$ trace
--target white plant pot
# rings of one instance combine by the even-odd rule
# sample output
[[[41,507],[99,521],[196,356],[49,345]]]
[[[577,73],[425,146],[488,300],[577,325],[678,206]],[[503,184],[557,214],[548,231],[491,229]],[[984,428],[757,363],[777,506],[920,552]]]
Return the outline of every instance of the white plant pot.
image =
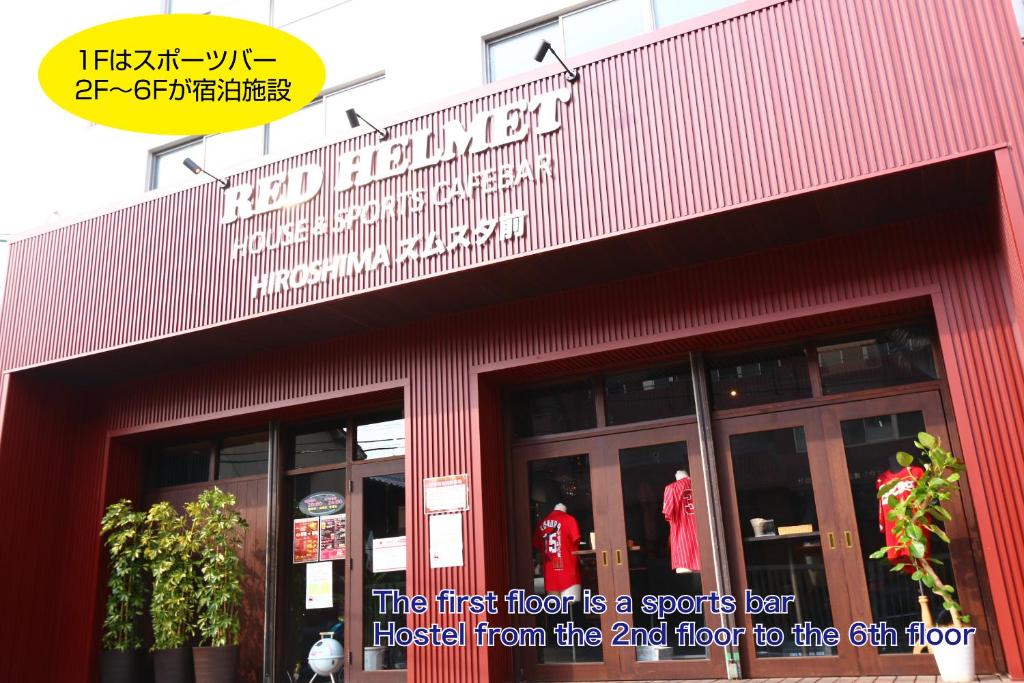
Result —
[[[975,665],[974,637],[966,643],[951,645],[944,643],[932,646],[932,651],[942,680],[946,683],[969,683],[976,680]]]
[[[381,646],[368,646],[364,648],[364,671],[371,671],[382,670],[384,667],[384,661],[385,647]]]

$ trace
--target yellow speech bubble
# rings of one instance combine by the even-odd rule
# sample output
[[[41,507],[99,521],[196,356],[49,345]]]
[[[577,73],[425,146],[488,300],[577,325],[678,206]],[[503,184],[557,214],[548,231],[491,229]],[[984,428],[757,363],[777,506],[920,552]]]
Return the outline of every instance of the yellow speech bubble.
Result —
[[[179,14],[134,17],[99,25],[70,36],[50,50],[39,65],[39,80],[44,91],[59,106],[77,116],[102,125],[139,132],[175,135],[202,135],[249,128],[279,119],[305,106],[322,90],[326,71],[320,56],[302,41],[282,31],[263,24],[223,16]]]

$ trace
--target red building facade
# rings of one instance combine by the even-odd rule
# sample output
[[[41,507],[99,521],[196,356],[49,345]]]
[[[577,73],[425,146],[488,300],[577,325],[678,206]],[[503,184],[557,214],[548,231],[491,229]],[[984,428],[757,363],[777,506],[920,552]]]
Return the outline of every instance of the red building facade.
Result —
[[[146,456],[156,444],[199,441],[259,427],[270,433],[269,473],[222,483],[240,496],[252,524],[245,548],[255,606],[245,615],[245,680],[278,680],[284,670],[291,524],[284,501],[301,471],[285,444],[307,422],[344,414],[356,435],[364,413],[401,411],[405,455],[372,465],[346,461],[352,501],[371,500],[370,483],[404,475],[405,590],[410,593],[506,591],[529,580],[529,551],[518,544],[531,524],[534,463],[588,452],[596,528],[594,558],[637,546],[613,510],[627,494],[603,469],[604,451],[627,431],[635,448],[668,429],[670,442],[685,441],[705,531],[704,590],[751,583],[738,436],[799,427],[816,495],[816,524],[835,624],[866,613],[872,585],[841,545],[866,554],[849,531],[855,503],[822,495],[821,461],[837,462],[842,420],[919,412],[967,463],[962,522],[952,552],[961,592],[980,626],[979,668],[1023,677],[1024,468],[1017,443],[1024,423],[1021,321],[1023,302],[1024,53],[1008,2],[756,0],[586,56],[571,85],[555,67],[458,98],[444,108],[387,124],[390,141],[362,135],[232,176],[225,193],[214,184],[163,194],[13,244],[0,334],[4,544],[20,557],[4,566],[3,675],[13,681],[51,665],[48,675],[93,681],[104,592],[98,521],[105,505],[121,497],[147,499]],[[722,652],[660,665],[606,649],[594,663],[545,662],[527,651],[468,647],[411,649],[387,673],[355,661],[349,680],[463,681],[724,678],[728,669]],[[878,330],[909,326],[927,330],[938,369],[918,382],[829,395],[822,360],[832,346]],[[602,385],[611,374],[684,362],[695,382],[695,413],[613,426]],[[755,349],[803,348],[811,371],[807,393],[761,406],[730,407],[700,398]],[[737,655],[743,676],[928,673],[930,661],[840,648],[837,653],[779,659],[742,647]],[[514,406],[528,388],[596,376],[597,423],[517,434]],[[423,479],[467,473],[471,498],[463,523],[464,566],[432,569]],[[346,642],[355,650],[368,605],[357,597],[371,583],[356,567],[346,574]],[[595,574],[602,592],[629,580],[613,561]],[[50,662],[42,636],[58,624],[66,657]],[[408,623],[454,625],[459,619],[432,611]],[[361,540],[368,520],[351,513],[348,533]],[[832,533],[841,540],[833,555],[824,539]],[[856,587],[839,594],[837,576]]]

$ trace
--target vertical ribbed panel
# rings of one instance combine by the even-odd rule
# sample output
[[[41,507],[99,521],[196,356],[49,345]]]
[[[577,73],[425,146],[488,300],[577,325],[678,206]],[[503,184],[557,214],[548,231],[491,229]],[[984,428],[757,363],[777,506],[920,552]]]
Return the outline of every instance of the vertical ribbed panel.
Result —
[[[539,251],[750,203],[993,145],[1011,144],[1000,170],[1004,209],[958,214],[557,295],[305,347],[294,353],[268,353],[110,388],[102,402],[105,422],[81,414],[92,402],[19,374],[5,377],[0,455],[5,494],[0,500],[4,547],[26,549],[26,561],[5,563],[0,599],[12,617],[0,624],[0,679],[27,681],[45,655],[40,637],[62,614],[64,647],[86,662],[91,650],[103,431],[183,421],[402,380],[409,384],[409,510],[421,510],[421,477],[469,471],[481,491],[502,487],[501,447],[473,431],[474,409],[494,431],[493,400],[473,404],[472,368],[637,345],[844,308],[880,298],[937,288],[938,320],[959,433],[975,497],[983,555],[992,585],[1000,634],[1011,673],[1024,676],[1024,559],[1024,481],[1018,444],[1024,425],[1022,367],[1013,333],[1024,299],[1020,205],[1024,59],[1007,3],[997,0],[794,0],[750,11],[709,26],[666,30],[618,54],[602,54],[585,68],[560,132],[486,155],[469,157],[339,196],[332,192],[334,155],[368,141],[364,136],[233,177],[239,183],[310,160],[325,165],[327,176],[317,211],[330,215],[342,203],[433,182],[536,151],[551,151],[557,172],[554,182],[511,192],[499,207],[493,197],[426,213],[374,232],[385,243],[432,226],[456,225],[498,208],[525,206],[531,215],[521,252]],[[354,246],[350,233],[229,268],[230,238],[280,220],[268,215],[226,229],[218,224],[220,193],[209,183],[13,244],[0,335],[0,367],[17,367],[138,342],[505,258],[513,252],[495,243],[475,256],[440,257],[434,265],[406,264],[313,291],[253,303],[247,295],[251,275]],[[504,502],[497,494],[466,517],[466,567],[429,571],[424,517],[410,514],[409,588],[427,593],[444,586],[468,593],[504,586]],[[509,660],[472,650],[411,650],[410,681],[474,683],[489,669],[493,680],[507,679]],[[395,135],[457,119],[563,83],[557,76],[495,92],[395,126]],[[68,507],[34,516],[39,490],[69,495]],[[47,540],[31,533],[33,519],[59,534],[62,565],[52,561]],[[87,680],[86,669],[68,671],[69,680]]]
[[[348,337],[307,347],[302,353],[255,355],[235,362],[126,383],[109,394],[109,427],[119,429],[186,420],[408,378],[410,390],[408,418],[411,432],[407,470],[411,483],[428,476],[468,471],[485,491],[503,490],[500,444],[495,444],[494,398],[473,406],[470,368],[572,355],[691,336],[825,311],[837,311],[864,302],[938,287],[943,308],[937,311],[958,427],[973,489],[986,495],[976,495],[984,554],[995,595],[1017,595],[1017,582],[1024,571],[1017,548],[1024,546],[1024,482],[1021,468],[1006,468],[1006,462],[1020,462],[1014,441],[1024,430],[1024,409],[1020,401],[1021,370],[1003,296],[999,212],[992,206],[774,251],[516,303],[382,332]],[[467,558],[463,569],[428,570],[427,532],[421,515],[411,517],[409,589],[428,593],[444,586],[466,591],[500,588],[506,580],[503,553],[487,546],[506,538],[500,494],[466,519]],[[411,681],[474,681],[486,655],[440,649],[410,653]],[[1024,604],[998,599],[999,626],[1012,671],[1018,671]],[[473,409],[481,410],[480,451],[487,460],[476,463],[471,445]],[[421,510],[420,487],[409,486],[410,510]],[[496,657],[499,673],[509,663]]]
[[[683,24],[594,55],[583,70],[560,130],[344,192],[334,192],[336,155],[372,142],[372,136],[361,136],[239,174],[232,182],[251,182],[270,173],[313,161],[326,168],[325,187],[312,203],[223,226],[219,222],[223,201],[213,182],[58,229],[12,245],[0,343],[0,367],[19,367],[178,333],[465,268],[719,210],[999,144],[1024,145],[1024,61],[1007,2],[947,0],[794,0],[777,4],[753,3],[710,25]],[[332,214],[337,208],[436,182],[542,152],[553,155],[555,179],[425,210],[410,217],[231,262],[232,239],[293,219]],[[429,261],[410,261],[321,285],[258,299],[249,298],[252,276],[380,242],[391,245],[393,260],[401,238],[466,223],[515,207],[529,211],[527,234],[521,242],[492,241],[484,247],[450,252]],[[439,135],[445,120],[470,121],[475,113],[566,85],[559,74],[497,90],[489,87],[470,100],[391,126],[395,137],[426,127]],[[1021,155],[1013,152],[1014,178],[1021,177]]]

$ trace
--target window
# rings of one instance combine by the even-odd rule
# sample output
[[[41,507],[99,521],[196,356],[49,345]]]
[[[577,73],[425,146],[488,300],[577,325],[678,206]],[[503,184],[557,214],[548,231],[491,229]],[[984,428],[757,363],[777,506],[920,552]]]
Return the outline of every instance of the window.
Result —
[[[205,162],[204,155],[204,140],[198,139],[172,148],[153,153],[153,168],[150,189],[159,189],[176,186],[185,186],[197,183],[199,180],[196,175],[186,169],[183,165],[184,158],[191,158],[202,166]]]
[[[355,435],[356,445],[353,460],[366,460],[398,456],[403,456],[405,452],[405,424],[400,410],[360,417],[357,421]]]
[[[542,40],[547,40],[559,51],[561,46],[561,29],[558,21],[554,21],[490,43],[487,47],[488,59],[488,81],[494,82],[538,67],[534,57],[538,46]]]
[[[1024,0],[1011,0],[1019,31],[1022,36],[1024,36]]]
[[[490,83],[539,67],[533,58],[541,40],[548,40],[561,57],[571,57],[629,38],[660,27],[697,17],[737,3],[742,0],[607,0],[563,15],[514,34],[489,41],[487,47],[487,76]]]
[[[147,479],[149,488],[158,488],[198,483],[208,481],[210,477],[210,468],[211,446],[208,442],[197,442],[161,447],[149,455],[147,466],[148,474]]]
[[[196,175],[187,170],[182,163],[187,156],[216,176],[245,163],[258,159],[266,153],[279,154],[310,148],[328,139],[339,139],[352,130],[347,120],[346,109],[355,107],[361,112],[372,112],[374,117],[385,108],[384,75],[376,76],[322,95],[301,110],[267,125],[208,136],[152,153],[153,168],[149,189],[161,189],[186,186],[210,180],[204,175]]]
[[[930,334],[922,325],[888,330],[867,335],[858,335],[836,343],[817,346],[817,353],[823,392],[829,394],[907,384],[938,379]]]
[[[268,436],[266,432],[224,438],[221,443],[218,454],[217,480],[266,474],[268,470],[268,457],[269,447]]]
[[[596,427],[594,392],[592,381],[588,380],[518,392],[512,398],[513,435],[520,438],[588,429]]]
[[[293,447],[287,465],[288,469],[295,469],[321,466],[344,463],[346,459],[347,445],[347,420],[339,419],[326,423],[304,428],[295,434]]]
[[[801,349],[788,350],[769,350],[711,360],[708,364],[712,408],[718,410],[793,400],[812,396],[806,356]]]
[[[562,19],[565,54],[571,56],[584,53],[640,34],[648,30],[649,25],[645,12],[646,0],[613,0],[567,15]]]
[[[653,369],[610,375],[605,378],[605,408],[607,425],[615,425],[695,414],[695,402],[689,365]]]
[[[149,489],[208,482],[214,476],[218,480],[267,474],[269,449],[268,433],[263,431],[227,436],[215,439],[157,446],[150,450],[146,463],[147,475],[146,479]]]
[[[658,27],[666,26],[710,13],[731,5],[737,4],[738,0],[654,0],[654,10],[656,22]]]

